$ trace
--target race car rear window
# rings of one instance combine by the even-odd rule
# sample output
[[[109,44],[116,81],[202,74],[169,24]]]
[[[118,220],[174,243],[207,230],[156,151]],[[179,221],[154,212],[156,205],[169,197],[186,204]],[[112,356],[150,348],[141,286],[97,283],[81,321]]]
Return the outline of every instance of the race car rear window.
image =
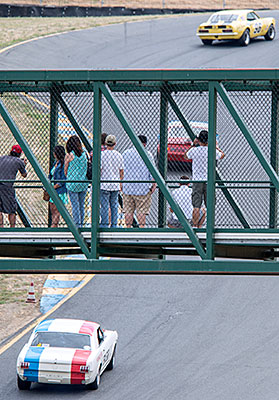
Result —
[[[221,21],[225,23],[229,23],[234,21],[237,20],[238,16],[237,14],[214,14],[210,17],[209,22],[212,23],[219,23]]]
[[[53,347],[72,348],[86,349],[90,349],[90,336],[82,334],[75,333],[59,332],[51,332],[47,331],[45,332],[37,332],[31,344],[31,346]]]

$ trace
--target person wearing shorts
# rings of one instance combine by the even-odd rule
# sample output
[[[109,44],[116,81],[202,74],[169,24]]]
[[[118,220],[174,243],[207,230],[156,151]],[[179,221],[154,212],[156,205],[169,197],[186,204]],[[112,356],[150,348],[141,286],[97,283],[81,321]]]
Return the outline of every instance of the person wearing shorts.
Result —
[[[114,228],[118,226],[118,198],[119,192],[122,188],[122,184],[117,181],[122,181],[124,172],[123,171],[123,157],[119,152],[115,150],[116,142],[116,137],[113,135],[108,135],[105,140],[106,150],[101,151],[101,175],[100,198],[100,203],[101,207],[100,212],[101,219],[100,224],[101,229],[109,227]],[[107,180],[112,182],[102,182]]]
[[[208,133],[206,130],[202,130],[199,135],[194,141],[192,146],[185,152],[184,158],[187,160],[192,160],[192,180],[198,182],[193,182],[192,193],[193,217],[192,215],[193,226],[198,228],[201,227],[199,222],[200,218],[200,211],[203,201],[206,207],[207,185],[208,154]],[[216,146],[216,160],[220,160],[224,158],[225,155],[223,151]]]
[[[0,157],[0,227],[2,228],[4,225],[4,221],[3,214],[8,214],[9,223],[11,228],[14,228],[16,223],[16,219],[17,203],[15,195],[15,191],[13,186],[18,170],[22,176],[26,178],[27,174],[25,167],[28,159],[20,160],[20,156],[22,153],[22,148],[18,145],[13,145],[10,154],[5,156]],[[10,180],[13,182],[2,182],[2,180]]]
[[[149,182],[143,183],[133,182],[127,183],[123,182],[123,198],[126,228],[130,228],[132,225],[135,212],[136,214],[138,222],[140,228],[145,227],[146,221],[146,217],[149,213],[152,200],[152,194],[156,188],[156,184]],[[154,180],[152,176],[141,157],[136,149],[132,147],[132,148],[125,150],[123,154],[124,166],[124,180],[133,181],[149,181]],[[137,136],[145,148],[147,144],[147,137],[144,135]],[[147,151],[150,160],[154,165],[154,159],[151,153]]]
[[[192,190],[187,182],[190,178],[187,176],[181,176],[180,178],[181,182],[179,187],[172,192],[172,196],[176,203],[180,207],[189,223],[192,225],[192,216],[193,212],[192,199]],[[182,228],[182,225],[176,215],[170,207],[171,216],[168,220],[168,228]],[[199,223],[201,227],[204,222],[206,214],[205,208],[202,207],[200,210]]]

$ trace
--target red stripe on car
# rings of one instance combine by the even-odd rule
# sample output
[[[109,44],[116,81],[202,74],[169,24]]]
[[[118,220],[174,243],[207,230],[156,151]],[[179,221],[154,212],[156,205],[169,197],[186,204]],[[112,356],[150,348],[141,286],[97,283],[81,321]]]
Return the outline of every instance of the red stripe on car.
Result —
[[[85,366],[89,357],[91,353],[91,351],[87,350],[76,350],[73,357],[72,361],[71,370],[71,384],[81,384],[84,379],[84,373],[80,373],[80,366],[84,365]]]
[[[97,324],[93,323],[89,321],[84,321],[84,322],[81,327],[79,331],[79,333],[83,334],[87,334],[92,335],[94,331],[96,328]]]

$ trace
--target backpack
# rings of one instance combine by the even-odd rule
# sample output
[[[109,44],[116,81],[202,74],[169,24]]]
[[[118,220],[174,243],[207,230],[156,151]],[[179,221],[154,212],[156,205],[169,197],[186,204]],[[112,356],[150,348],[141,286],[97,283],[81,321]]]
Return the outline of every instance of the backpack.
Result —
[[[86,176],[88,180],[92,180],[92,163],[88,157],[87,158],[87,171]]]

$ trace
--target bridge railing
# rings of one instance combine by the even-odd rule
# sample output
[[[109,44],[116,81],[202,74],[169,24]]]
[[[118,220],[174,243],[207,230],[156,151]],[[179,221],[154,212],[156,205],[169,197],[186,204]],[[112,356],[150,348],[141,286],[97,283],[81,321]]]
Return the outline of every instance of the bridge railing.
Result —
[[[61,215],[60,229],[68,230],[72,233],[78,247],[87,259],[98,260],[100,254],[100,232],[111,232],[112,228],[100,229],[100,186],[101,132],[116,136],[116,150],[122,153],[129,148],[136,148],[157,186],[152,198],[152,204],[146,222],[146,239],[149,232],[185,232],[190,243],[202,260],[214,260],[216,253],[216,232],[269,232],[277,230],[279,181],[278,176],[278,70],[147,70],[138,71],[0,71],[0,128],[2,140],[1,155],[8,154],[13,144],[17,143],[21,146],[28,161],[28,179],[17,179],[15,185],[20,217],[16,230],[27,229],[53,232],[56,228],[49,228],[51,221],[48,204],[42,200],[42,187],[46,188]],[[79,135],[86,153],[93,152],[93,176],[86,197],[84,231],[90,232],[90,237],[85,239],[73,221],[70,203],[64,205],[47,177],[54,163],[53,151],[56,144],[65,145],[71,135]],[[193,228],[188,218],[172,195],[174,189],[179,187],[181,176],[187,175],[191,186],[191,162],[185,160],[183,155],[198,133],[205,128],[209,133],[207,196],[207,215],[203,229]],[[167,227],[171,208],[181,224],[181,228],[175,231]],[[120,206],[118,224],[114,232],[125,232],[125,217]],[[225,152],[225,158],[216,162],[215,157],[216,144]],[[137,135],[145,135],[148,141],[145,149],[139,140]],[[199,238],[199,232],[205,232],[205,239]],[[1,230],[7,231],[8,223],[5,219],[5,227]],[[129,232],[134,233],[139,228],[130,228]],[[139,182],[135,170],[134,182]]]

